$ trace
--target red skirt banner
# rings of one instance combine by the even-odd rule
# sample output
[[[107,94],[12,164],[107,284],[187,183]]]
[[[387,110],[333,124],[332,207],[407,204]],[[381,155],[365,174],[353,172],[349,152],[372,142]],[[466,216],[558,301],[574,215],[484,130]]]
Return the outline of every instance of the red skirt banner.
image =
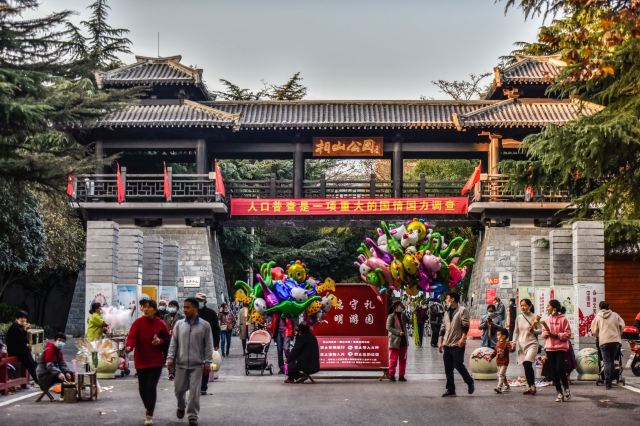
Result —
[[[314,333],[317,337],[320,348],[320,365],[322,370],[365,370],[378,369],[388,366],[388,340],[386,328],[387,308],[386,297],[380,296],[375,288],[365,284],[337,284],[335,294],[339,300],[339,304],[325,315],[322,322],[313,326]]]
[[[354,199],[259,199],[231,198],[231,216],[296,216],[319,215],[400,215],[404,214],[421,215],[446,215],[450,214],[457,215],[467,215],[468,197],[430,197],[428,198],[401,198],[379,199],[358,198]]]

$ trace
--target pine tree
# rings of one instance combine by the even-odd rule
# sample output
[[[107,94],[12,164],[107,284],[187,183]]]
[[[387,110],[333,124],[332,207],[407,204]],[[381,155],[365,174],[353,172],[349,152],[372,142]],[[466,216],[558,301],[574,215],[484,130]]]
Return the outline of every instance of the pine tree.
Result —
[[[300,72],[296,72],[291,78],[281,85],[270,85],[270,89],[268,93],[269,98],[273,100],[299,100],[305,98],[308,88],[302,84],[303,77],[301,77]]]
[[[88,61],[93,70],[107,70],[117,68],[123,64],[117,55],[130,52],[131,41],[127,37],[129,30],[120,28],[113,28],[107,21],[110,8],[106,0],[97,0],[88,7],[91,13],[89,19],[81,23],[84,28],[89,34],[86,40],[86,52]]]

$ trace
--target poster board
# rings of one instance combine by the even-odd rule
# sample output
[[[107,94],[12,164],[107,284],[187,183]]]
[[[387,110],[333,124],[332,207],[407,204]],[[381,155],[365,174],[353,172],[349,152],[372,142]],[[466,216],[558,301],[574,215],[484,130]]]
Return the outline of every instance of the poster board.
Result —
[[[158,301],[159,291],[159,287],[156,285],[143,285],[142,288],[142,297],[143,299],[145,295],[149,298],[153,300]]]
[[[363,284],[337,284],[334,294],[339,300],[338,306],[331,309],[323,318],[322,322],[313,326],[313,330],[318,340],[320,351],[320,364],[321,370],[376,370],[388,366],[388,340],[386,328],[387,308],[387,298],[378,294],[377,289],[371,286]]]
[[[487,305],[494,304],[497,294],[497,290],[494,286],[490,288],[486,288],[485,291],[485,298],[486,302],[485,302]]]
[[[580,284],[574,287],[575,291],[575,299],[577,302],[577,308],[574,316],[578,326],[577,332],[572,329],[573,335],[576,336],[591,336],[590,326],[598,311],[598,306],[600,301],[604,300],[604,284]]]
[[[97,302],[101,303],[102,306],[111,306],[113,298],[113,283],[87,283],[85,290],[85,318],[84,325],[86,334],[86,327],[89,316],[89,310],[92,303]]]
[[[139,315],[138,303],[140,298],[140,286],[133,284],[118,284],[116,291],[116,299],[115,304],[122,307],[127,308],[134,308],[132,317],[137,318]]]
[[[548,303],[551,299],[550,295],[551,293],[551,287],[535,287],[535,297],[534,301],[535,307],[535,313],[540,315],[543,320],[549,317],[546,311],[546,307]]]
[[[575,298],[575,290],[573,286],[554,286],[550,297],[559,301],[566,310],[566,317],[569,321],[573,337],[576,336],[578,331],[577,324],[578,326],[578,316],[576,311]]]
[[[173,300],[177,300],[178,294],[177,289],[178,291],[177,286],[160,286],[160,291],[159,300],[163,300],[167,301],[167,303]]]

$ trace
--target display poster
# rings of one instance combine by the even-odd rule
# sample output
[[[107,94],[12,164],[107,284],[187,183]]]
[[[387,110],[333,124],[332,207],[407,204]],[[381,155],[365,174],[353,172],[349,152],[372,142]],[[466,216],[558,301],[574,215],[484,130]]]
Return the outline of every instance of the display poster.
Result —
[[[494,304],[497,294],[497,289],[495,288],[486,288],[485,290],[486,305]]]
[[[591,336],[590,326],[598,311],[598,306],[600,301],[604,300],[604,284],[581,284],[574,287],[575,299],[577,302],[577,313],[574,312],[575,321],[578,323],[578,333],[572,330],[574,335],[585,336]]]
[[[156,301],[156,303],[159,299],[158,300],[159,291],[159,287],[155,285],[143,285],[142,288],[142,298],[145,298],[145,295],[149,298]]]
[[[87,283],[85,290],[85,332],[88,318],[89,318],[89,311],[92,303],[97,302],[107,307],[112,305],[113,291],[113,283]]]
[[[160,295],[159,300],[163,300],[167,301],[167,303],[173,300],[177,300],[177,286],[160,286]]]
[[[339,301],[337,307],[333,307],[323,318],[321,322],[313,326],[314,333],[317,337],[320,348],[320,365],[323,370],[379,369],[388,366],[388,340],[386,328],[387,308],[387,298],[379,295],[376,288],[362,284],[337,284],[334,294]]]

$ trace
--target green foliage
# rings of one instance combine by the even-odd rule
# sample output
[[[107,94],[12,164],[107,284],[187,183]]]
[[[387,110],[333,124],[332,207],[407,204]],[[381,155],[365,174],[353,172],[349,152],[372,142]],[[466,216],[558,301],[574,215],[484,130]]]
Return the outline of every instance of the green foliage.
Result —
[[[91,71],[100,70],[106,70],[116,68],[122,65],[118,55],[124,53],[131,53],[130,49],[131,41],[126,37],[129,33],[129,29],[113,28],[107,21],[108,15],[110,8],[106,0],[97,0],[88,7],[91,13],[90,18],[86,21],[82,21],[82,25],[88,34],[88,36],[84,41],[85,48],[83,50]]]
[[[273,100],[296,100],[303,99],[307,93],[307,87],[302,84],[303,79],[300,74],[300,72],[296,72],[288,81],[281,85],[270,85],[270,89],[268,93],[268,97]]]
[[[17,306],[4,303],[0,303],[0,333],[6,333],[7,330],[11,323],[13,323],[17,314],[19,310]],[[8,324],[5,329],[4,326],[5,324]]]
[[[463,180],[467,180],[479,163],[479,160],[462,160],[428,159],[425,160],[415,160],[413,166],[408,168],[411,170],[405,174],[405,179],[414,180],[418,180],[423,173],[427,181]]]
[[[478,99],[487,90],[481,83],[485,78],[491,75],[491,73],[476,74],[470,73],[468,80],[454,80],[450,81],[441,79],[436,81],[431,81],[431,83],[438,87],[440,91],[455,100],[465,100]]]
[[[299,100],[305,98],[308,88],[302,84],[302,78],[299,71],[292,76],[286,82],[280,85],[270,84],[263,81],[263,88],[259,90],[254,90],[241,87],[224,78],[219,80],[223,86],[223,90],[212,92],[223,100],[237,101],[256,100]]]
[[[640,184],[640,79],[640,20],[636,19],[640,11],[640,3],[628,0],[592,2],[578,1],[523,1],[507,1],[507,8],[518,3],[528,15],[562,12],[563,17],[540,29],[538,42],[559,53],[567,64],[556,83],[550,89],[565,98],[572,97],[605,106],[603,110],[590,116],[580,118],[563,126],[548,126],[540,133],[524,139],[523,152],[529,157],[526,162],[509,162],[502,166],[516,184],[538,186],[549,188],[569,187],[577,197],[575,218],[591,217],[605,221],[607,246],[611,250],[637,249],[637,238],[640,233],[640,193],[637,189]]]

